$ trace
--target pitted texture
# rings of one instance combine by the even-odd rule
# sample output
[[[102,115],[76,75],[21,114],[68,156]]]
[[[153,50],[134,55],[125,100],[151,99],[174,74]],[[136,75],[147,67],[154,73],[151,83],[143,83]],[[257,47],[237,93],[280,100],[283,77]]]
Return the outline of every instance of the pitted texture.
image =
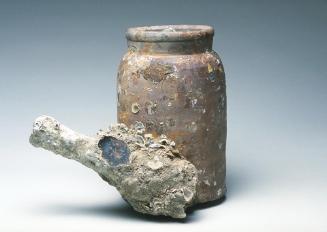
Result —
[[[89,137],[75,132],[66,127],[53,118],[48,116],[41,116],[35,121],[30,139],[31,144],[37,147],[41,147],[70,159],[73,159],[94,170],[106,181],[110,184],[116,187],[126,201],[137,211],[148,214],[157,215],[164,215],[176,218],[185,218],[185,209],[193,204],[196,195],[197,175],[197,171],[193,164],[183,158],[175,148],[175,143],[163,136],[154,139],[151,134],[144,134],[144,127],[142,123],[136,123],[131,129],[123,124],[112,125],[108,129],[99,131],[96,137]]]

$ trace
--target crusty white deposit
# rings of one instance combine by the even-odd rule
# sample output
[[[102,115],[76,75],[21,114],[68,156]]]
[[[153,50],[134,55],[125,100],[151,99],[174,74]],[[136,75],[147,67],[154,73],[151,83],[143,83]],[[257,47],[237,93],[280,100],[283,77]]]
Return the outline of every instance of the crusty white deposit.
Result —
[[[100,130],[95,137],[86,136],[73,131],[60,123],[52,117],[46,116],[40,116],[35,121],[33,127],[33,131],[30,137],[30,143],[36,147],[40,147],[53,152],[69,159],[73,159],[94,170],[106,181],[110,184],[116,187],[126,201],[137,211],[148,214],[170,216],[174,218],[185,218],[185,209],[193,204],[196,195],[197,171],[193,164],[183,158],[175,148],[175,143],[164,136],[157,138],[153,138],[151,134],[144,134],[144,127],[142,123],[136,123],[131,129],[122,124],[114,125],[105,130]]]

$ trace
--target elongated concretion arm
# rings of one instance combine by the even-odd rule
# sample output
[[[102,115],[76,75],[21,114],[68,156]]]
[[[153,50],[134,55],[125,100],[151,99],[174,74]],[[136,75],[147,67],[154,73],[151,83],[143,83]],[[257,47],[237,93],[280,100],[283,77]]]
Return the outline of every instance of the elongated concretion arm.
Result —
[[[108,164],[102,159],[101,155],[101,151],[98,147],[98,139],[94,138],[78,133],[63,125],[53,118],[48,116],[39,116],[35,121],[33,127],[33,131],[30,137],[30,143],[36,147],[41,147],[45,149],[53,152],[69,159],[73,159],[90,168],[97,172],[102,171],[106,171],[110,168]]]
[[[184,209],[193,204],[196,196],[197,175],[197,171],[193,164],[184,159],[174,147],[175,143],[164,136],[154,139],[151,134],[144,134],[144,125],[137,122],[133,128],[129,128],[122,124],[114,125],[105,130],[101,130],[95,137],[86,136],[73,131],[60,123],[52,117],[46,116],[40,116],[35,121],[33,127],[33,131],[30,137],[30,143],[36,147],[41,147],[67,158],[75,160],[92,169],[98,173],[105,181],[114,186],[136,211],[154,215],[165,215],[177,218],[182,218],[186,216]]]

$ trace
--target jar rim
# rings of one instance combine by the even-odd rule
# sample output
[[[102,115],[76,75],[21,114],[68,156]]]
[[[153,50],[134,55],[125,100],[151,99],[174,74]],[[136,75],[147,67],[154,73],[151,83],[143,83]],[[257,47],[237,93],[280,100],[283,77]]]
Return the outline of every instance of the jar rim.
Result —
[[[179,41],[183,41],[194,40],[208,37],[214,35],[214,31],[213,27],[206,25],[160,25],[158,26],[148,26],[136,27],[128,28],[126,34],[126,38],[131,41],[142,42],[160,42]]]

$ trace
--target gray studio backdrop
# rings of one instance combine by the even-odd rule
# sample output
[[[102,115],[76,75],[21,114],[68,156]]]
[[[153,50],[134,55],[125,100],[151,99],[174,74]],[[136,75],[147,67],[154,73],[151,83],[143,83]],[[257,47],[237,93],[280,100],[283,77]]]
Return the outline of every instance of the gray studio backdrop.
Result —
[[[327,1],[261,1],[257,0],[243,1],[92,1],[9,1],[0,1],[0,189],[0,214],[4,219],[0,226],[8,231],[26,228],[35,231],[39,229],[59,228],[58,220],[65,221],[66,228],[77,229],[84,217],[84,228],[89,228],[101,214],[103,221],[97,221],[99,228],[112,218],[124,221],[124,212],[128,212],[136,225],[140,218],[134,218],[115,191],[104,183],[91,171],[75,163],[34,148],[27,142],[34,118],[42,114],[51,115],[75,130],[91,135],[100,128],[116,122],[116,72],[121,57],[126,50],[125,32],[128,27],[163,24],[209,24],[215,27],[214,47],[223,59],[227,78],[228,110],[228,141],[227,158],[228,170],[227,183],[228,191],[227,200],[221,205],[204,210],[195,211],[191,216],[199,224],[223,226],[230,229],[247,226],[253,229],[268,228],[305,228],[326,229],[327,201],[327,130],[327,64]],[[22,223],[10,224],[20,218]],[[40,217],[44,218],[41,224],[36,223]],[[112,211],[109,205],[116,205]]]

